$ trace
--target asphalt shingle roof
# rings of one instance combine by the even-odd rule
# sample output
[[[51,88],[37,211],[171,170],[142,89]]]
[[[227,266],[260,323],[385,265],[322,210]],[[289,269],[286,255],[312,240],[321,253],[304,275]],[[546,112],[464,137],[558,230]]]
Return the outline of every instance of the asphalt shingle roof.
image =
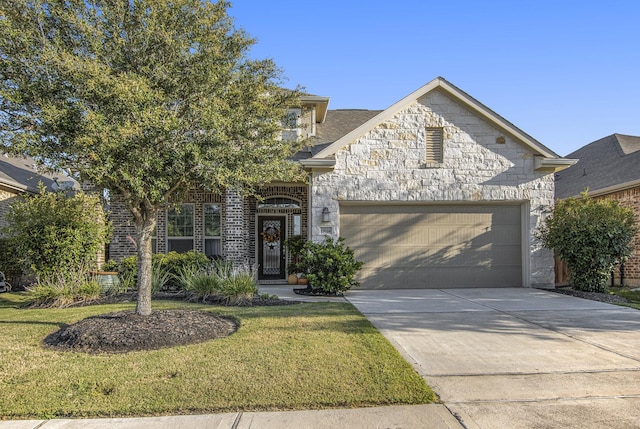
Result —
[[[351,109],[339,109],[335,110],[328,110],[324,122],[316,124],[316,135],[310,139],[311,145],[298,153],[295,159],[302,159],[311,157],[329,145],[355,129],[383,111],[381,110]]]
[[[567,158],[580,159],[576,164],[556,174],[556,198],[565,198],[578,195],[588,187],[591,192],[633,181],[640,180],[640,137],[617,134],[613,134],[591,143],[568,155]]]
[[[38,183],[41,182],[51,191],[51,186],[54,182],[53,177],[60,177],[61,181],[67,181],[72,179],[64,177],[60,174],[54,174],[45,172],[41,172],[36,169],[36,164],[35,160],[28,158],[19,158],[6,155],[0,153],[0,184],[13,189],[22,191],[37,192]]]

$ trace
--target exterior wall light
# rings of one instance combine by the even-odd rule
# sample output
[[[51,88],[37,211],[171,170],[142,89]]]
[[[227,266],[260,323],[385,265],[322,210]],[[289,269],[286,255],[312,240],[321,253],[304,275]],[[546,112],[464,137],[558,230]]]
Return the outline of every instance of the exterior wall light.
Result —
[[[330,212],[328,208],[326,207],[325,206],[322,210],[322,222],[329,222],[330,220]]]

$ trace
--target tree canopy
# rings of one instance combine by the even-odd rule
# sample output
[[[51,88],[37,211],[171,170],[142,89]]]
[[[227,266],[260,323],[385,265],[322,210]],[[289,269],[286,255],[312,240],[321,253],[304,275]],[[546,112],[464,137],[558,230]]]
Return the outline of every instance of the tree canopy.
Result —
[[[570,282],[574,288],[585,291],[604,292],[606,288],[606,281],[615,265],[623,262],[630,254],[632,250],[631,243],[637,228],[635,224],[635,217],[632,209],[621,206],[616,199],[592,199],[585,190],[580,197],[558,200],[550,215],[546,219],[539,232],[539,236],[546,247],[553,249],[558,257],[567,263],[571,273]]]
[[[224,1],[213,3],[203,0],[130,0],[110,1],[88,0],[0,0],[0,119],[0,136],[6,151],[30,155],[55,167],[71,169],[83,179],[110,190],[125,199],[136,223],[140,269],[138,307],[139,314],[150,314],[150,237],[158,210],[171,196],[197,184],[207,190],[237,189],[246,192],[273,179],[288,179],[297,173],[292,164],[284,161],[298,149],[298,143],[280,139],[280,133],[287,108],[296,104],[300,92],[282,89],[282,74],[271,59],[257,60],[249,58],[249,49],[256,41],[236,27],[227,12],[230,4]]]

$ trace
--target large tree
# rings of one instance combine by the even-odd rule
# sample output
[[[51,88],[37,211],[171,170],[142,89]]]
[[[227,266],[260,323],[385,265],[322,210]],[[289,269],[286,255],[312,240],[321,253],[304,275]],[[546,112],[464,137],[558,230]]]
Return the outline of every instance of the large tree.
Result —
[[[69,168],[81,177],[124,198],[134,218],[137,234],[139,269],[137,314],[151,314],[151,238],[159,208],[173,196],[197,184],[208,190],[234,189],[245,193],[274,178],[287,179],[296,170],[284,160],[298,149],[296,144],[279,138],[282,120],[299,95],[297,91],[282,90],[281,72],[271,60],[251,60],[247,54],[254,41],[244,31],[236,29],[227,11],[231,4],[224,1],[214,3],[204,0],[0,0],[0,136],[6,151],[31,155],[56,167]]]

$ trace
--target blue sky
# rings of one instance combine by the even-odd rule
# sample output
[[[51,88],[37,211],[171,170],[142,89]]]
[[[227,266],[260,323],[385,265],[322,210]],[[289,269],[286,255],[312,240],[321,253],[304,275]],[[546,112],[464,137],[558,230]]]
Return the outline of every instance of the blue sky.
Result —
[[[640,135],[640,2],[625,0],[594,1],[588,0],[491,1],[429,0],[364,1],[336,0],[313,1],[271,0],[235,0],[229,10],[237,25],[258,40],[250,53],[255,58],[273,58],[287,78],[287,87],[304,86],[309,93],[331,97],[330,108],[384,109],[438,76],[442,76],[562,156],[586,144],[614,133]]]

